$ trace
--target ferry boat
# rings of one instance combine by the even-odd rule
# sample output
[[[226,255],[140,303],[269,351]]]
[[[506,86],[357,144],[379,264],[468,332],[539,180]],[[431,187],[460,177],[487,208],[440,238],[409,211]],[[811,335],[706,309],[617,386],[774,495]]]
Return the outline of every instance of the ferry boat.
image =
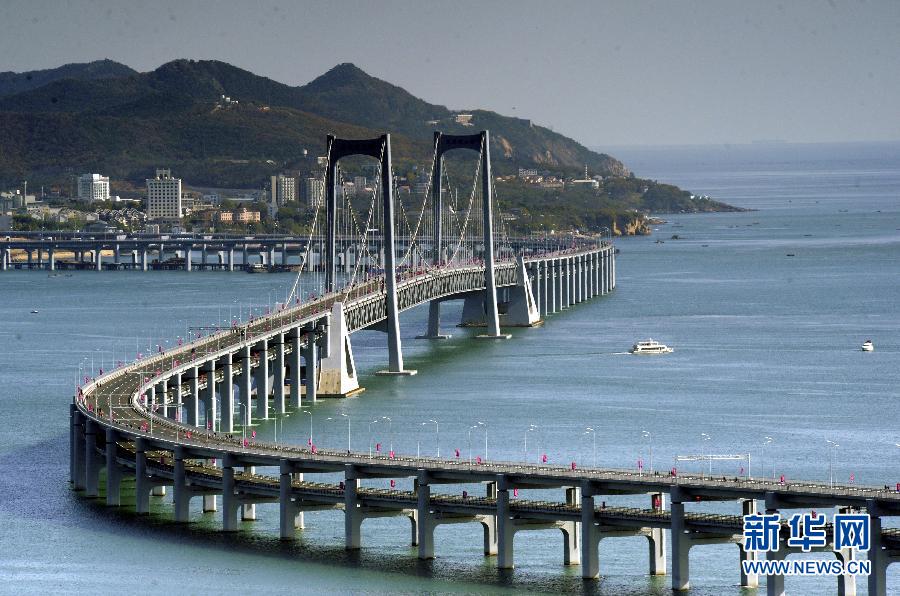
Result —
[[[673,348],[667,346],[651,339],[636,342],[630,351],[633,354],[664,354],[673,352]]]
[[[874,346],[872,341],[867,339],[861,346],[861,350],[869,352],[874,351]]]

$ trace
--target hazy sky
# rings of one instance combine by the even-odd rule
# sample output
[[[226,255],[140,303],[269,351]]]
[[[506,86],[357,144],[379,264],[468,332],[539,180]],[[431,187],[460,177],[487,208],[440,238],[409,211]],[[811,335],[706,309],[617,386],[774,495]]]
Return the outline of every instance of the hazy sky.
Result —
[[[0,0],[0,70],[24,71],[107,57],[146,72],[174,58],[218,59],[292,85],[306,83],[339,62],[353,62],[371,74],[401,86],[420,97],[455,109],[485,108],[543,123],[588,145],[734,143],[765,139],[796,141],[900,140],[900,0],[760,1],[754,0],[578,2],[400,1],[344,2],[255,1]]]

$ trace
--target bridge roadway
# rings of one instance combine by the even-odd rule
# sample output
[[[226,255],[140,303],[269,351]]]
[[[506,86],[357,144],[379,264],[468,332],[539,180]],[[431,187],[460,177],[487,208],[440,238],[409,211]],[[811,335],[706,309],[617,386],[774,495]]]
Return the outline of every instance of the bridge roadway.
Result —
[[[320,266],[325,256],[317,250],[324,238],[316,236],[205,234],[123,235],[55,232],[14,232],[0,238],[0,270],[20,268],[47,270],[78,268],[103,269],[134,269],[146,271],[155,268],[179,268],[188,271],[195,269],[242,270],[253,264],[285,268],[291,266],[290,259],[295,256],[299,262],[309,246],[311,263]],[[551,240],[555,246],[589,245],[593,241],[580,237],[560,236],[552,238],[511,237],[505,240],[504,249],[519,254],[529,254],[539,251],[546,251]],[[358,258],[363,258],[360,240],[356,237],[336,236],[336,256],[347,270]],[[411,238],[400,234],[396,239],[398,251],[408,249]],[[377,254],[379,237],[369,238],[370,250]],[[13,250],[26,253],[23,261],[13,262]],[[462,261],[478,256],[463,250]],[[61,260],[58,255],[71,252],[75,257]],[[181,258],[169,262],[167,257],[181,254]],[[431,247],[427,240],[421,245],[426,249]],[[113,252],[112,256],[103,256],[102,251]],[[235,250],[241,256],[236,259]],[[412,258],[419,259],[416,252]]]
[[[378,324],[386,315],[377,306],[380,281],[354,288],[349,295],[335,294],[254,321],[238,330],[221,332],[111,372],[86,384],[75,398],[71,412],[72,482],[88,496],[98,496],[101,469],[106,469],[106,500],[117,506],[123,474],[135,475],[136,510],[147,513],[151,491],[172,486],[176,521],[188,522],[190,498],[204,496],[204,511],[218,508],[214,494],[221,494],[224,530],[236,530],[238,506],[251,519],[257,503],[279,503],[281,536],[289,539],[302,521],[302,511],[340,508],[344,511],[347,549],[360,548],[362,520],[373,516],[406,515],[412,519],[420,558],[434,557],[434,527],[446,523],[479,522],[484,526],[486,554],[496,554],[499,568],[513,567],[513,534],[518,531],[555,528],[564,532],[564,562],[581,564],[584,578],[599,577],[598,544],[602,538],[642,535],[650,540],[650,573],[666,573],[664,528],[670,532],[673,589],[689,588],[689,549],[708,543],[740,543],[740,516],[687,513],[684,506],[697,501],[740,501],[743,513],[755,512],[757,500],[764,502],[766,510],[833,507],[867,510],[872,516],[870,594],[885,594],[886,566],[900,558],[900,537],[897,530],[882,530],[882,517],[900,515],[900,495],[884,487],[834,486],[807,481],[782,483],[746,478],[714,478],[690,475],[637,474],[626,470],[579,468],[490,461],[477,464],[453,459],[369,456],[363,453],[330,451],[243,440],[224,430],[204,430],[196,413],[186,424],[153,412],[152,388],[194,370],[186,393],[198,398],[201,385],[197,372],[207,364],[248,350],[262,339],[293,333],[298,341],[288,348],[305,350],[321,340],[322,326],[334,334],[336,305],[345,310],[348,328],[355,330]],[[468,294],[485,286],[472,272],[484,272],[480,267],[461,267],[409,274],[398,285],[403,309],[431,300]],[[652,507],[647,510],[597,506],[596,497],[649,493]],[[479,482],[488,485],[486,497],[431,494],[431,486]],[[415,491],[389,491],[361,487],[359,481],[370,478],[413,478]],[[566,489],[564,502],[520,500],[511,495],[518,489]],[[581,258],[590,251],[556,254],[526,264],[538,272],[552,260]],[[343,473],[341,485],[305,482],[303,474]],[[514,264],[497,264],[497,285],[513,283]],[[783,593],[783,577],[768,577],[768,593]],[[844,594],[856,589],[853,576],[842,576],[838,585]],[[253,474],[255,467],[278,467],[279,477]],[[755,586],[758,578],[741,575],[742,585]],[[274,356],[265,345],[266,358],[256,357],[257,367]],[[785,547],[768,558],[782,558],[791,552]],[[216,389],[218,374],[207,377]],[[543,287],[558,283],[552,275]],[[741,551],[742,560],[755,556]]]

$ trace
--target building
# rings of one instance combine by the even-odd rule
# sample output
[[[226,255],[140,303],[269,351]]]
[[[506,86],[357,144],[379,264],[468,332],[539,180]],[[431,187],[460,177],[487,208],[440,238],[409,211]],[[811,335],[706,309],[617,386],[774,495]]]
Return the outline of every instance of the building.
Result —
[[[313,174],[303,179],[301,185],[301,197],[309,207],[320,207],[325,205],[325,185],[324,178]]]
[[[297,178],[280,174],[271,178],[271,198],[274,205],[280,206],[284,205],[288,202],[294,201],[298,199],[299,182]]]
[[[110,197],[109,192],[109,178],[95,173],[93,174],[83,174],[77,178],[77,199],[85,201],[108,201]]]
[[[147,214],[149,219],[165,219],[172,220],[179,219],[183,216],[182,199],[182,179],[173,178],[169,169],[157,169],[155,178],[147,180]]]
[[[244,223],[261,222],[261,216],[259,211],[249,211],[246,207],[242,207],[234,212],[233,219],[238,223]]]

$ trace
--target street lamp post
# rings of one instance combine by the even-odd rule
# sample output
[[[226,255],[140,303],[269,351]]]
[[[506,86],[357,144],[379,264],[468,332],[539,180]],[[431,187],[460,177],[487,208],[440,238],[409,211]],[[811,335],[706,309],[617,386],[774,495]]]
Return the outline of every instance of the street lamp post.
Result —
[[[437,457],[440,458],[440,449],[439,428],[439,424],[437,420],[433,419],[429,419],[427,422],[423,422],[422,425],[425,426],[432,422],[435,426],[436,432],[436,437]]]
[[[392,423],[392,419],[386,416],[382,416],[381,419],[389,421],[389,452],[393,454],[393,442]]]
[[[653,473],[653,463],[652,440],[652,433],[646,430],[642,430],[642,436],[648,439],[649,457],[649,471],[652,476]]]
[[[488,433],[487,424],[482,421],[477,421],[477,425],[484,428],[485,437],[484,454],[484,460],[487,461],[488,457]]]
[[[528,458],[528,450],[527,443],[528,433],[537,430],[538,426],[531,424],[524,434],[524,460],[527,464]]]
[[[833,489],[834,485],[834,454],[835,450],[840,445],[833,441],[826,439],[826,443],[829,445],[830,449],[829,470],[830,481],[830,485]]]
[[[763,446],[764,449],[768,448],[772,451],[771,456],[772,454],[772,479],[775,480],[775,458],[774,449],[767,447],[774,442],[774,438],[770,436],[765,436]],[[763,476],[764,478],[764,471]]]
[[[708,446],[705,450],[702,446],[707,444],[711,440],[711,436],[706,433],[701,433],[701,440],[704,442],[701,445],[701,455],[704,455],[704,451],[708,450]],[[711,456],[708,457],[709,469],[709,474],[711,477],[711,473],[712,461]]]
[[[373,454],[372,451],[372,446],[373,440],[372,425],[378,423],[377,419],[368,423],[369,437],[368,445],[369,449],[369,455],[371,458]]]
[[[596,447],[596,433],[594,427],[586,427],[584,434],[590,434],[592,437],[592,467],[597,468]]]

